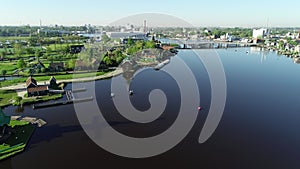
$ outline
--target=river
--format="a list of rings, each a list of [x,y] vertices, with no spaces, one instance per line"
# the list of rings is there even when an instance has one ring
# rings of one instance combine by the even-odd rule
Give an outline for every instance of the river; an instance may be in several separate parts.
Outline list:
[[[16,169],[20,168],[96,168],[142,168],[256,168],[298,168],[300,164],[299,160],[300,154],[300,113],[299,109],[300,91],[300,65],[294,64],[292,59],[272,52],[261,51],[254,48],[231,48],[229,49],[217,49],[216,51],[220,57],[225,70],[227,85],[227,99],[225,109],[220,124],[210,139],[202,144],[198,144],[198,138],[210,108],[211,94],[211,87],[208,74],[204,66],[192,50],[181,50],[176,57],[180,57],[187,63],[195,75],[199,88],[202,110],[199,114],[195,124],[185,139],[172,149],[158,156],[142,159],[133,159],[117,156],[102,149],[91,140],[83,130],[77,118],[73,105],[67,105],[35,110],[26,105],[23,111],[16,111],[16,107],[11,106],[2,110],[9,115],[22,115],[39,117],[47,121],[47,125],[36,130],[29,143],[26,151],[10,159],[0,162],[0,169],[12,168]],[[158,88],[164,91],[168,99],[167,107],[163,115],[157,120],[148,124],[138,124],[129,121],[120,116],[114,107],[110,94],[111,79],[96,81],[96,98],[102,112],[111,126],[120,132],[130,136],[139,137],[149,137],[161,133],[170,127],[176,119],[180,104],[180,96],[179,89],[173,78],[165,73],[151,69],[145,69],[134,78],[130,85],[135,94],[131,98],[132,104],[139,110],[147,110],[150,106],[148,99],[149,91]],[[66,87],[72,89],[71,84]],[[171,62],[168,66],[172,66],[172,58]]]

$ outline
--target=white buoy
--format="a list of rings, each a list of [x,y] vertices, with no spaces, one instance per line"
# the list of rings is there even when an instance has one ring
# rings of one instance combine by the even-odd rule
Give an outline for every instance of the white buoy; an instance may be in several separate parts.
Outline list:
[[[133,95],[133,90],[130,90],[129,93],[129,95]]]
[[[111,97],[115,97],[115,94],[113,93],[111,93]]]

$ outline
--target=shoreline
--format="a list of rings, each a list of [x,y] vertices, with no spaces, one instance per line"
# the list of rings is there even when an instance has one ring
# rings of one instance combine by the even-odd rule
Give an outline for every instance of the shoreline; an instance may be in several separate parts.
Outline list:
[[[118,75],[122,74],[123,72],[122,68],[117,68],[117,69],[111,72],[109,72],[105,74],[97,76],[88,77],[80,78],[76,78],[76,73],[73,77],[75,78],[71,79],[57,80],[57,83],[77,83],[84,82],[93,81],[111,78]],[[8,90],[15,91],[17,95],[17,96],[22,97],[24,100],[24,96],[27,92],[26,84],[24,83],[20,83],[12,86],[0,87],[0,90],[5,91],[10,91]],[[49,81],[41,81],[37,83],[39,84],[37,85],[49,85]],[[3,106],[1,107],[6,107],[11,106],[13,105],[12,101],[11,103]],[[37,103],[33,101],[32,101],[29,103],[32,104]],[[43,102],[45,102],[44,101],[37,100],[37,102]],[[46,103],[46,101],[54,100],[56,99],[45,100]],[[96,75],[96,73],[94,74]]]
[[[80,78],[76,78],[76,74],[73,75],[74,78],[71,79],[57,80],[57,83],[71,83],[91,81],[105,79],[113,77],[118,75],[124,72],[122,70],[121,68],[117,68],[117,69],[111,72],[109,72],[105,74],[97,76],[88,77]],[[26,86],[25,82],[23,83],[19,83],[14,85],[2,87],[0,87],[0,90],[26,90]],[[39,80],[38,85],[45,85],[45,84],[49,85],[49,81],[40,81]]]
[[[6,140],[2,145],[9,146],[6,148],[1,147],[3,148],[0,150],[0,161],[2,161],[6,159],[8,159],[25,151],[26,148],[28,143],[32,136],[37,126],[39,128],[47,124],[47,122],[42,119],[34,117],[11,116],[11,121],[27,122],[23,124],[18,124],[14,126],[10,126],[10,130],[15,130],[15,133]],[[15,140],[15,138],[19,138],[19,140]]]

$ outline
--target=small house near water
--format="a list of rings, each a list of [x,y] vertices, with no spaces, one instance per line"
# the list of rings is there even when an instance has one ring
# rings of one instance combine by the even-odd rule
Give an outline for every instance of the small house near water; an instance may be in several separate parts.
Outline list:
[[[49,92],[48,86],[46,85],[38,85],[35,79],[31,77],[29,77],[26,81],[26,85],[28,97],[36,96],[40,96],[47,95]]]

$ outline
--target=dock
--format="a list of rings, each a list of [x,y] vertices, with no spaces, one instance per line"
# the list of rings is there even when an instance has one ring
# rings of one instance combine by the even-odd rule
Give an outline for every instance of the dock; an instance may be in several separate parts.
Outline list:
[[[63,94],[67,92],[68,91],[62,90],[49,90],[50,93],[59,94]],[[77,89],[69,90],[74,93],[81,92],[87,91],[86,90],[86,88],[78,88],[80,89]]]
[[[47,122],[39,118],[31,117],[27,117],[15,116],[11,116],[11,120],[15,120],[24,121],[28,122],[32,124],[35,124],[39,127],[41,127],[47,124]]]
[[[50,103],[39,104],[35,104],[33,105],[33,109],[37,109],[50,107],[63,105],[77,103],[91,101],[93,100],[93,97],[92,96],[87,98],[76,99],[61,101],[57,101]]]
[[[74,98],[73,92],[71,91],[66,91],[66,94],[67,100],[73,100]]]
[[[84,88],[77,88],[79,89],[75,89],[71,90],[73,93],[84,92],[88,89]]]
[[[51,102],[49,103],[33,104],[32,108],[35,109],[45,108],[50,107],[63,105],[77,103],[81,102],[92,101],[93,99],[93,97],[89,97],[85,98],[75,99],[74,94],[72,93],[82,92],[86,91],[86,88],[78,88],[80,89],[67,90],[63,90],[63,93],[65,93],[67,98],[67,100]]]

